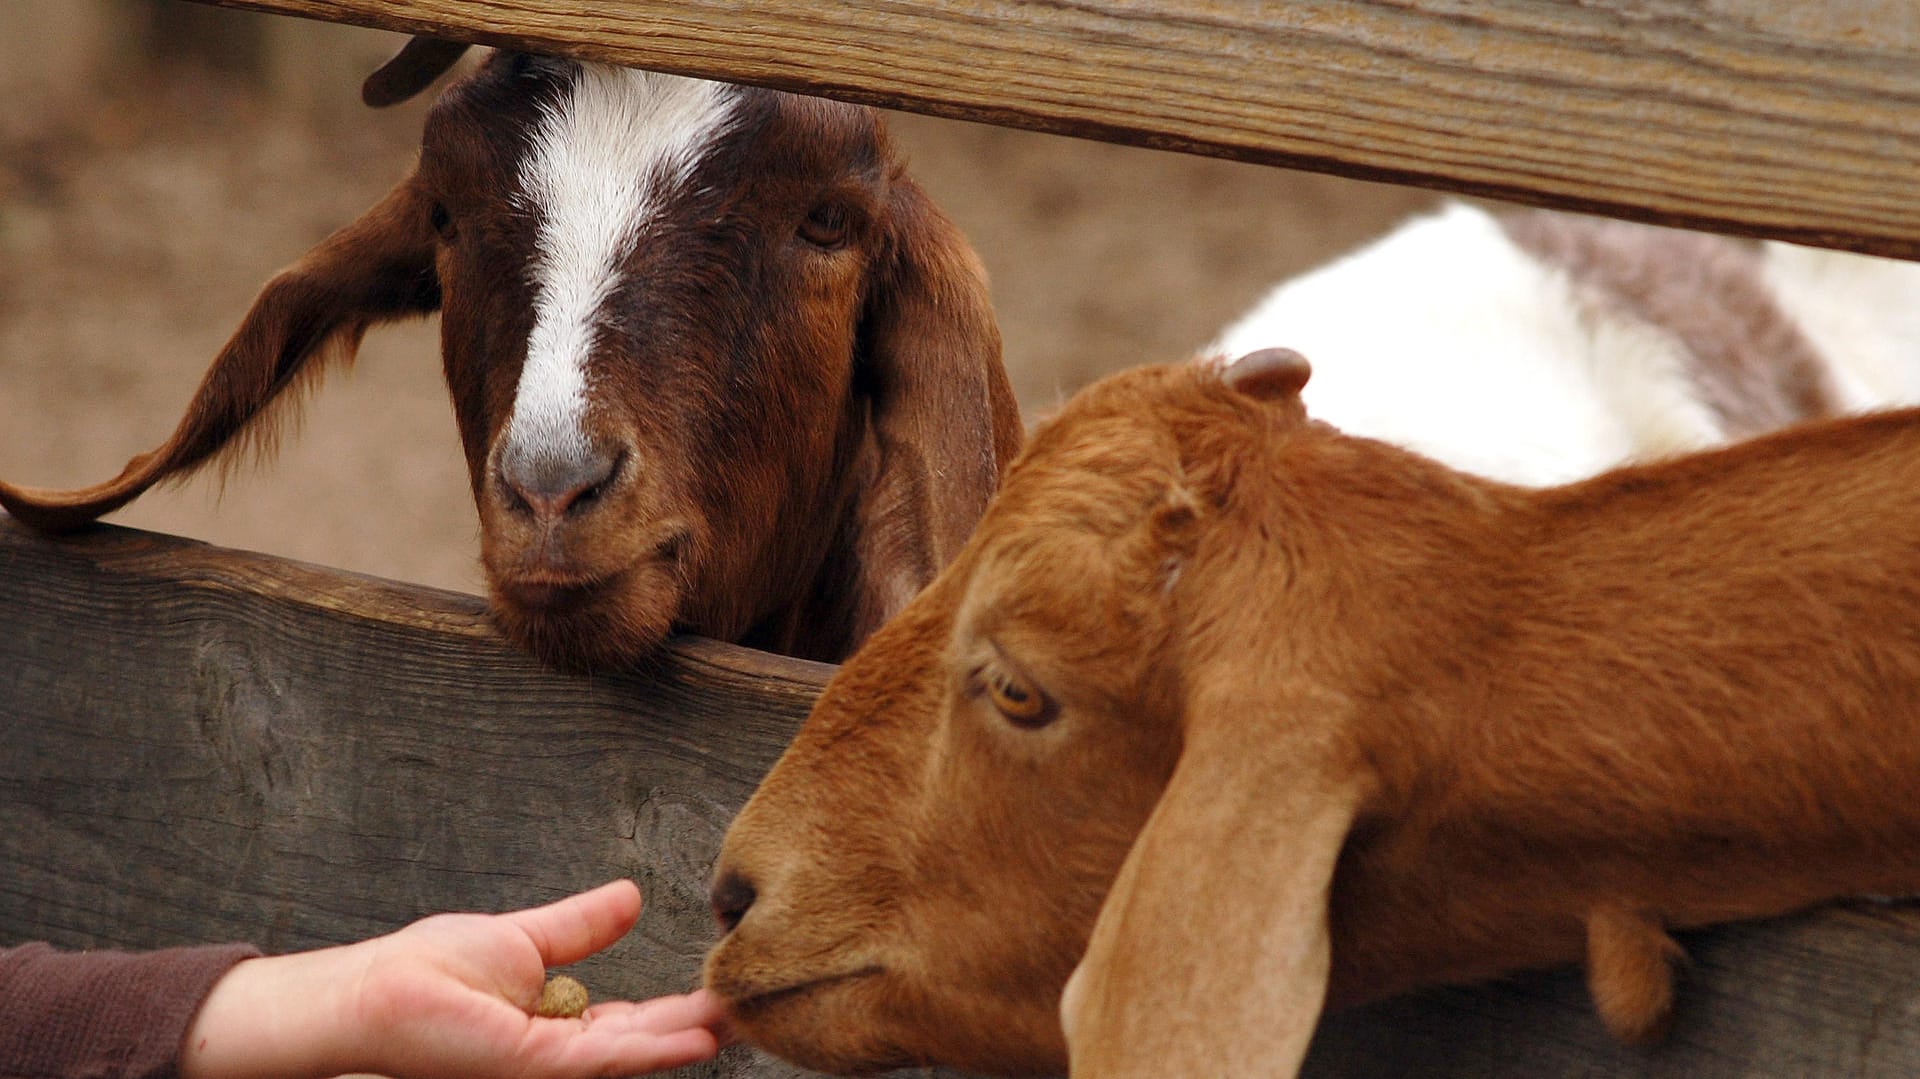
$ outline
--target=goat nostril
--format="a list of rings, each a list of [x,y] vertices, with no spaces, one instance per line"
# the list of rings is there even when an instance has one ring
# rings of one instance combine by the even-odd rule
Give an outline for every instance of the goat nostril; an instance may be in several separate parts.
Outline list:
[[[564,512],[582,512],[592,507],[620,477],[627,458],[627,452],[623,449],[609,461],[596,479],[581,488],[569,504],[565,505]]]
[[[543,453],[516,452],[511,448],[501,456],[497,477],[508,510],[550,520],[569,514],[586,512],[598,503],[620,476],[627,457],[625,449],[612,455],[590,452]]]
[[[530,516],[534,514],[534,508],[516,487],[505,478],[504,474],[496,471],[493,476],[493,487],[509,512],[517,515]]]
[[[689,530],[682,528],[673,532],[656,547],[656,558],[671,563],[680,561],[685,553],[691,538]]]
[[[727,871],[715,882],[710,893],[710,900],[715,917],[723,935],[732,931],[737,927],[757,898],[756,890],[747,878],[735,871]]]

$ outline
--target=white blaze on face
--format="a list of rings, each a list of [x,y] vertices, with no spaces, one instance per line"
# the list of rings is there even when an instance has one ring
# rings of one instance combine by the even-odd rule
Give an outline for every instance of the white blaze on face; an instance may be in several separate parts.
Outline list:
[[[504,434],[506,448],[517,454],[551,460],[582,460],[592,453],[583,425],[588,399],[588,364],[602,307],[618,285],[619,270],[664,196],[685,180],[704,151],[723,133],[733,114],[737,91],[728,85],[590,64],[583,65],[569,92],[546,110],[519,175],[523,199],[538,216],[537,248],[531,270],[535,318],[511,416]]]

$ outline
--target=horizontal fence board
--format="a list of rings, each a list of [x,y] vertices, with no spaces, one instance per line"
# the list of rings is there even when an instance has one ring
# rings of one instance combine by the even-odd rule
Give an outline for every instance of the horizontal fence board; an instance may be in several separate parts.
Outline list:
[[[637,879],[647,904],[635,933],[577,968],[596,996],[648,996],[692,986],[713,931],[704,890],[724,827],[786,743],[831,668],[696,640],[678,641],[651,675],[575,678],[547,671],[496,637],[477,598],[365,578],[152,534],[102,527],[57,543],[31,536],[0,514],[0,888],[0,944],[40,938],[65,947],[149,947],[244,938],[276,952],[359,939],[441,910],[501,910],[538,903],[623,875]],[[742,1049],[687,1074],[777,1076],[805,1074]]]
[[[200,0],[777,87],[958,118],[1397,182],[1741,234],[1767,236],[1912,258],[1920,257],[1920,29],[1920,7],[1909,0],[1844,0],[1797,4],[1765,0],[1293,0],[1287,3],[1210,0],[846,0],[837,3],[634,0]]]
[[[648,904],[636,933],[578,969],[597,996],[643,996],[691,985],[712,933],[704,886],[726,823],[778,754],[832,668],[697,640],[677,640],[651,672],[589,679],[546,671],[495,636],[479,600],[111,526],[55,541],[33,536],[0,514],[0,894],[0,946],[38,938],[68,947],[148,947],[240,938],[282,951],[358,939],[439,910],[521,907],[626,874],[640,882]],[[1694,960],[1672,1040],[1651,1054],[1611,1044],[1592,1015],[1577,975],[1564,970],[1393,1001],[1327,1021],[1306,1070],[1309,1076],[1722,1076],[1920,1074],[1920,909],[1862,902],[1780,921],[1726,927],[1686,939]],[[687,1075],[788,1076],[802,1073],[739,1048]]]
[[[1679,937],[1690,958],[1681,976],[1673,1029],[1663,1043],[1651,1049],[1630,1048],[1611,1039],[1592,1012],[1580,974],[1567,970],[1523,975],[1494,986],[1433,991],[1333,1017],[1323,1023],[1302,1074],[1309,1079],[1414,1076],[1430,1079],[1637,1077],[1643,1079],[1775,1079],[1786,1076],[1847,1076],[1856,1079],[1897,1079],[1920,1075],[1920,906],[1857,901],[1796,917],[1726,926]]]

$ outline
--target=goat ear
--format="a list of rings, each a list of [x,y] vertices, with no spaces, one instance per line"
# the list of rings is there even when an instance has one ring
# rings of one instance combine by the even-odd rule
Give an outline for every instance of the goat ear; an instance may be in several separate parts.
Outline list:
[[[1023,436],[1017,408],[1001,362],[1001,345],[981,265],[957,229],[907,177],[894,177],[887,208],[889,253],[870,283],[857,374],[870,399],[879,460],[876,480],[863,496],[859,519],[856,633],[863,636],[899,608],[957,553],[977,522]]]
[[[121,507],[160,481],[189,473],[231,445],[237,437],[270,438],[271,407],[289,396],[282,392],[319,376],[328,358],[350,361],[365,330],[374,323],[430,312],[439,306],[439,287],[434,268],[435,238],[429,220],[429,202],[410,177],[354,223],[337,232],[268,283],[210,367],[171,437],[157,449],[134,458],[116,479],[82,489],[63,491],[0,484],[0,505],[25,525],[47,532],[69,531]]]
[[[409,100],[423,91],[453,66],[469,47],[468,44],[415,35],[396,54],[367,77],[361,88],[362,101],[371,108],[384,108]]]
[[[1095,923],[1090,943],[1061,1004],[1073,1075],[1115,1076],[1293,1074],[1306,1052],[1324,1000],[1331,967],[1328,904],[1334,868],[1360,802],[1357,786],[1325,757],[1324,739],[1276,737],[1269,722],[1251,722],[1254,702],[1213,690],[1214,715],[1189,714],[1185,747],[1170,782],[1131,849]],[[1289,729],[1302,716],[1288,711]]]
[[[1311,374],[1310,362],[1300,353],[1288,348],[1268,348],[1245,354],[1228,365],[1222,373],[1222,379],[1231,388],[1261,400],[1277,400],[1297,397],[1308,382]]]

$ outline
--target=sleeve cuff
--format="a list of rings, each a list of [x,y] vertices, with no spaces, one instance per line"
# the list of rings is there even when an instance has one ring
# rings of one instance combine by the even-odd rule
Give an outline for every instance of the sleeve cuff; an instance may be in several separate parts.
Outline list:
[[[0,1058],[10,1075],[72,1079],[167,1079],[174,1076],[187,1027],[216,982],[239,962],[262,954],[250,945],[220,945],[136,953],[108,951],[59,952],[41,943],[0,952],[0,999],[6,1000],[6,1014],[0,1017]]]

